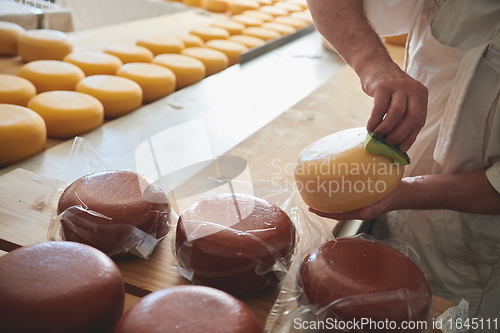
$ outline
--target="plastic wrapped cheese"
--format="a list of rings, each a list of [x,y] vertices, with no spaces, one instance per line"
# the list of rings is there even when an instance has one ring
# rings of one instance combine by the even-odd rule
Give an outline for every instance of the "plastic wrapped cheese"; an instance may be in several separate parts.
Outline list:
[[[142,103],[142,98],[143,94],[140,85],[133,81],[127,78],[107,75],[96,75],[85,78],[76,85],[76,91],[88,94],[98,99],[104,105],[104,116],[107,118],[115,118],[124,115],[133,111],[140,107]]]
[[[117,72],[116,75],[133,80],[141,86],[143,93],[143,102],[149,103],[157,100],[170,94],[175,91],[176,79],[175,74],[169,69],[160,65],[149,63],[131,63],[123,65]]]
[[[104,115],[103,106],[97,99],[89,95],[72,91],[52,91],[43,93],[37,95],[29,102],[28,107],[38,113],[44,119],[47,129],[47,135],[56,138],[70,138],[87,132],[98,127],[102,124]]]
[[[27,106],[30,99],[36,95],[36,89],[34,85],[29,81],[21,77],[5,74],[0,74],[0,103],[20,105],[21,106]]]
[[[141,46],[136,45],[120,44],[112,44],[107,47],[103,52],[108,53],[117,57],[121,60],[123,64],[134,62],[151,62],[154,56],[152,52],[146,48]]]
[[[66,62],[71,63],[77,66],[82,69],[86,76],[97,75],[114,75],[118,69],[123,63],[118,57],[103,52],[89,51],[81,51],[68,54],[63,60]]]
[[[193,84],[202,80],[205,76],[206,71],[204,63],[197,59],[190,56],[179,54],[164,54],[157,56],[153,59],[153,63],[163,66],[173,71],[176,77],[176,89],[178,90]]]
[[[44,121],[40,115],[29,109],[21,106],[8,104],[0,104],[0,167],[6,166],[24,159],[37,153],[44,149],[46,141],[46,129]]]
[[[28,30],[18,38],[18,54],[27,62],[38,60],[62,60],[67,55],[72,52],[72,44],[66,34],[60,31],[45,29],[38,29],[34,30]]]
[[[10,56],[14,56],[18,54],[18,40],[21,35],[25,33],[25,29],[19,25],[14,23],[4,21],[0,21],[0,55]]]
[[[56,90],[74,90],[77,83],[85,77],[84,72],[77,66],[73,64],[61,61],[51,60],[36,60],[28,63],[22,66],[18,72],[18,76],[25,78],[34,84],[38,93]]]
[[[296,184],[301,196],[306,204],[319,211],[332,213],[349,211],[361,208],[380,200],[389,194],[399,184],[404,172],[404,168],[393,163],[393,160],[385,156],[371,153],[364,149],[367,132],[365,128],[360,127],[337,132],[321,139],[313,143],[304,150],[299,157],[294,171]]]
[[[205,75],[209,76],[219,72],[227,68],[229,64],[229,60],[227,56],[223,52],[213,49],[206,47],[193,47],[184,49],[181,54],[185,55],[190,56],[199,60],[204,64],[206,71]]]
[[[248,50],[248,47],[240,43],[234,41],[226,40],[211,40],[206,43],[205,46],[222,52],[228,57],[229,63],[229,67],[239,62],[242,54]]]
[[[179,38],[171,36],[161,35],[156,35],[142,38],[136,41],[137,45],[142,46],[148,49],[152,52],[154,56],[161,54],[168,53],[180,53],[185,46],[183,42]]]

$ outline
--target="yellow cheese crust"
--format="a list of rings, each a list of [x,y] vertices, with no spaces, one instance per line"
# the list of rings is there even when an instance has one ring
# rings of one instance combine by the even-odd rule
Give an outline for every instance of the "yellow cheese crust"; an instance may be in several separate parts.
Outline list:
[[[194,47],[190,48],[186,48],[180,53],[184,55],[190,56],[199,60],[204,64],[206,71],[205,75],[209,76],[219,72],[225,69],[229,66],[229,60],[227,56],[223,52],[213,49],[206,47]]]
[[[151,62],[154,56],[152,52],[146,48],[138,45],[118,44],[112,44],[107,47],[103,52],[113,55],[117,57],[121,60],[123,64],[135,62]]]
[[[0,21],[0,55],[13,56],[18,54],[18,40],[21,35],[25,33],[25,29],[19,25],[14,23],[4,21]]]
[[[263,39],[252,36],[246,35],[232,35],[234,36],[230,36],[228,40],[234,41],[242,44],[249,48],[257,47],[261,46],[265,44],[265,42]]]
[[[200,47],[204,45],[204,41],[199,37],[191,34],[187,34],[179,37],[181,39],[185,46],[185,48],[190,47]]]
[[[206,71],[205,66],[201,61],[193,57],[181,54],[164,54],[157,56],[153,59],[153,63],[163,66],[173,71],[176,77],[176,89],[178,90],[193,84],[202,80],[205,76]]]
[[[20,105],[21,106],[27,106],[28,102],[32,98],[36,95],[36,89],[34,85],[29,81],[23,78],[17,76],[4,74],[0,74],[0,103]]]
[[[38,93],[56,90],[74,90],[77,83],[85,77],[84,72],[77,66],[73,64],[61,61],[51,60],[36,60],[28,63],[22,66],[17,75],[30,81],[35,86]]]
[[[82,69],[86,76],[97,75],[114,75],[118,69],[123,64],[121,60],[117,57],[107,53],[102,52],[90,51],[80,51],[71,53],[64,58],[64,61],[75,65]]]
[[[259,8],[260,7],[260,3],[258,1],[254,0],[233,0],[230,6],[229,11],[233,14],[235,15],[240,14],[247,10],[255,10]]]
[[[185,47],[184,43],[179,38],[171,36],[158,35],[154,36],[143,37],[136,42],[137,45],[144,47],[148,49],[152,52],[154,56],[161,54],[168,53],[180,53]]]
[[[242,54],[248,50],[248,47],[240,43],[234,41],[228,40],[211,40],[206,43],[205,46],[223,52],[228,58],[229,62],[229,66],[239,63]]]
[[[225,21],[218,21],[211,23],[211,26],[215,27],[222,28],[228,31],[230,35],[234,35],[242,33],[245,27],[246,26],[241,23],[237,22],[228,20],[223,20]]]
[[[261,27],[249,27],[244,30],[243,34],[259,38],[266,41],[273,39],[280,38],[281,34],[275,30],[273,30]]]
[[[66,34],[59,31],[47,29],[38,29],[34,30],[28,30],[18,38],[18,54],[27,62],[38,60],[62,60],[67,55],[72,52],[72,44]]]

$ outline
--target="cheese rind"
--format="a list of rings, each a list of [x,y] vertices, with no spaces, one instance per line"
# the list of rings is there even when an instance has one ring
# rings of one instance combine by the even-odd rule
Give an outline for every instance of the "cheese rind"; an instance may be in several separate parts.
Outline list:
[[[20,105],[21,106],[27,106],[30,99],[36,95],[36,89],[34,85],[29,81],[23,78],[17,76],[5,74],[0,74],[0,103]]]
[[[183,3],[189,6],[198,7],[202,7],[203,3],[202,4],[202,0],[183,0]]]
[[[202,0],[202,7],[208,11],[220,13],[224,13],[228,11],[229,10],[231,1],[229,0]]]
[[[190,56],[199,60],[204,64],[206,71],[205,76],[209,76],[219,72],[227,68],[229,64],[229,60],[227,56],[223,52],[213,49],[206,47],[195,47],[191,48],[186,48],[180,53],[184,55]]]
[[[66,62],[71,63],[77,66],[82,69],[86,76],[97,75],[114,75],[120,66],[123,65],[122,61],[117,57],[107,53],[102,52],[90,51],[81,51],[68,54],[63,60]]]
[[[229,63],[229,67],[239,62],[242,54],[248,50],[248,47],[240,43],[234,41],[226,40],[211,40],[206,43],[205,46],[222,52],[228,57]]]
[[[229,11],[233,14],[235,15],[240,14],[247,10],[255,10],[259,8],[261,4],[257,1],[253,0],[233,0],[231,3]]]
[[[0,21],[0,55],[14,56],[18,54],[18,40],[21,35],[25,33],[25,29],[19,25],[14,23],[4,21]]]
[[[46,142],[46,127],[43,118],[35,112],[25,107],[8,104],[0,104],[0,168],[17,162],[35,154],[43,150]]]
[[[206,71],[205,66],[201,61],[193,57],[181,54],[164,54],[157,56],[153,59],[153,63],[163,66],[173,71],[176,77],[176,89],[178,90],[193,84],[202,80],[205,76]]]
[[[18,38],[18,54],[27,62],[38,60],[62,60],[67,55],[72,52],[72,44],[66,34],[60,31],[45,29],[37,29],[33,30],[28,30]]]
[[[189,34],[178,37],[181,39],[185,46],[185,48],[190,47],[200,47],[204,45],[204,41],[199,37],[195,35]]]
[[[228,31],[230,35],[234,35],[242,33],[245,27],[243,24],[235,21],[226,20],[224,21],[217,21],[212,23],[211,26],[215,27],[222,28]]]
[[[123,77],[104,75],[96,75],[85,78],[76,85],[76,91],[88,94],[98,99],[104,107],[104,117],[109,118],[115,118],[131,112],[141,107],[143,94],[140,85],[133,81]]]
[[[123,65],[117,72],[115,75],[130,79],[137,83],[141,86],[143,93],[143,102],[147,103],[152,102],[168,95],[175,91],[176,79],[175,74],[169,69],[160,65],[149,63],[131,63]]]
[[[72,91],[51,91],[43,93],[37,95],[29,102],[28,107],[39,114],[44,119],[47,129],[47,135],[51,137],[60,138],[70,138],[82,134],[98,127],[102,124],[104,115],[103,106],[97,99],[89,95]]]
[[[85,77],[84,72],[77,66],[73,64],[61,61],[51,60],[37,60],[28,63],[22,66],[17,75],[24,78],[34,84],[38,93],[57,90],[74,90],[77,83]]]
[[[227,39],[230,35],[230,33],[225,29],[217,27],[211,26],[207,26],[209,27],[202,27],[196,28],[191,30],[190,33],[199,37],[205,42],[209,40],[216,39]]]
[[[142,46],[148,49],[152,52],[154,56],[161,54],[168,53],[180,53],[185,47],[184,43],[178,37],[159,35],[151,36],[142,38],[137,41],[137,45]]]
[[[123,64],[135,62],[151,62],[154,56],[152,52],[146,48],[138,45],[118,44],[112,44],[107,47],[103,52],[113,55],[117,57],[121,60]]]

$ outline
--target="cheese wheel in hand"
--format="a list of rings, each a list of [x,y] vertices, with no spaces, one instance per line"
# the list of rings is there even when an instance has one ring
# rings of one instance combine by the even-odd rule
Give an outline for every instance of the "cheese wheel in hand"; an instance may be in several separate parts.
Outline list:
[[[66,34],[60,31],[45,29],[38,29],[34,30],[29,30],[18,38],[18,54],[27,62],[38,60],[62,60],[67,55],[72,52],[72,44]]]
[[[358,209],[376,202],[388,195],[399,184],[404,172],[404,167],[398,166],[390,158],[380,155],[371,153],[364,149],[367,131],[360,127],[337,132],[321,139],[308,146],[299,156],[294,172],[297,187],[305,203],[312,208],[321,212],[334,213],[349,211]]]
[[[40,115],[29,109],[21,106],[8,104],[0,104],[0,167],[6,166],[24,159],[37,153],[44,149],[46,141],[46,129],[44,121]]]
[[[36,95],[36,89],[34,85],[29,81],[21,77],[5,74],[0,74],[0,103],[20,105],[21,106],[27,106],[28,102],[32,98]]]
[[[0,21],[0,55],[13,56],[18,55],[18,40],[21,35],[25,33],[25,29],[19,25],[14,23],[4,21]]]

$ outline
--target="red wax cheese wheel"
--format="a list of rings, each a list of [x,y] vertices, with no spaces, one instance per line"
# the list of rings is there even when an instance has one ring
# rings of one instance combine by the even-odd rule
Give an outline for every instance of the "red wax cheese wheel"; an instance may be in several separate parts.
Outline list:
[[[217,288],[238,296],[244,296],[256,293],[278,281],[271,267],[279,260],[287,261],[294,247],[295,241],[295,228],[287,214],[274,204],[260,198],[241,194],[223,194],[205,198],[190,205],[180,216],[177,227],[176,242],[176,251],[177,257],[182,267],[193,272],[193,283],[206,285]]]
[[[136,333],[140,332],[155,333],[175,332],[198,333],[261,333],[263,330],[253,312],[243,303],[225,292],[212,288],[200,286],[188,286],[184,285],[167,288],[150,294],[142,299],[127,311],[118,324],[114,333]]]
[[[386,245],[372,241],[354,238],[345,238],[328,242],[322,245],[305,259],[300,270],[305,295],[309,304],[317,304],[324,308],[330,305],[328,312],[330,318],[340,318],[345,321],[350,321],[363,318],[375,321],[395,321],[399,325],[404,321],[426,320],[430,307],[432,294],[427,279],[418,266],[400,252]]]
[[[151,184],[146,178],[136,173],[127,171],[106,171],[85,176],[76,180],[65,189],[58,202],[57,213],[60,214],[72,206],[80,206],[89,211],[96,212],[112,219],[107,219],[82,211],[77,212],[73,218],[61,219],[64,240],[69,240],[84,243],[95,247],[106,253],[119,253],[124,241],[131,235],[131,230],[127,228],[111,228],[103,230],[99,225],[131,225],[159,239],[165,236],[169,230],[170,204],[166,193],[160,188]],[[81,218],[91,223],[90,227],[81,222]],[[94,229],[91,224],[97,225]]]
[[[17,249],[0,258],[0,330],[5,333],[86,333],[91,332],[102,333],[111,332],[122,314],[124,306],[124,287],[120,271],[111,259],[101,252],[89,246],[71,242],[46,242]]]

